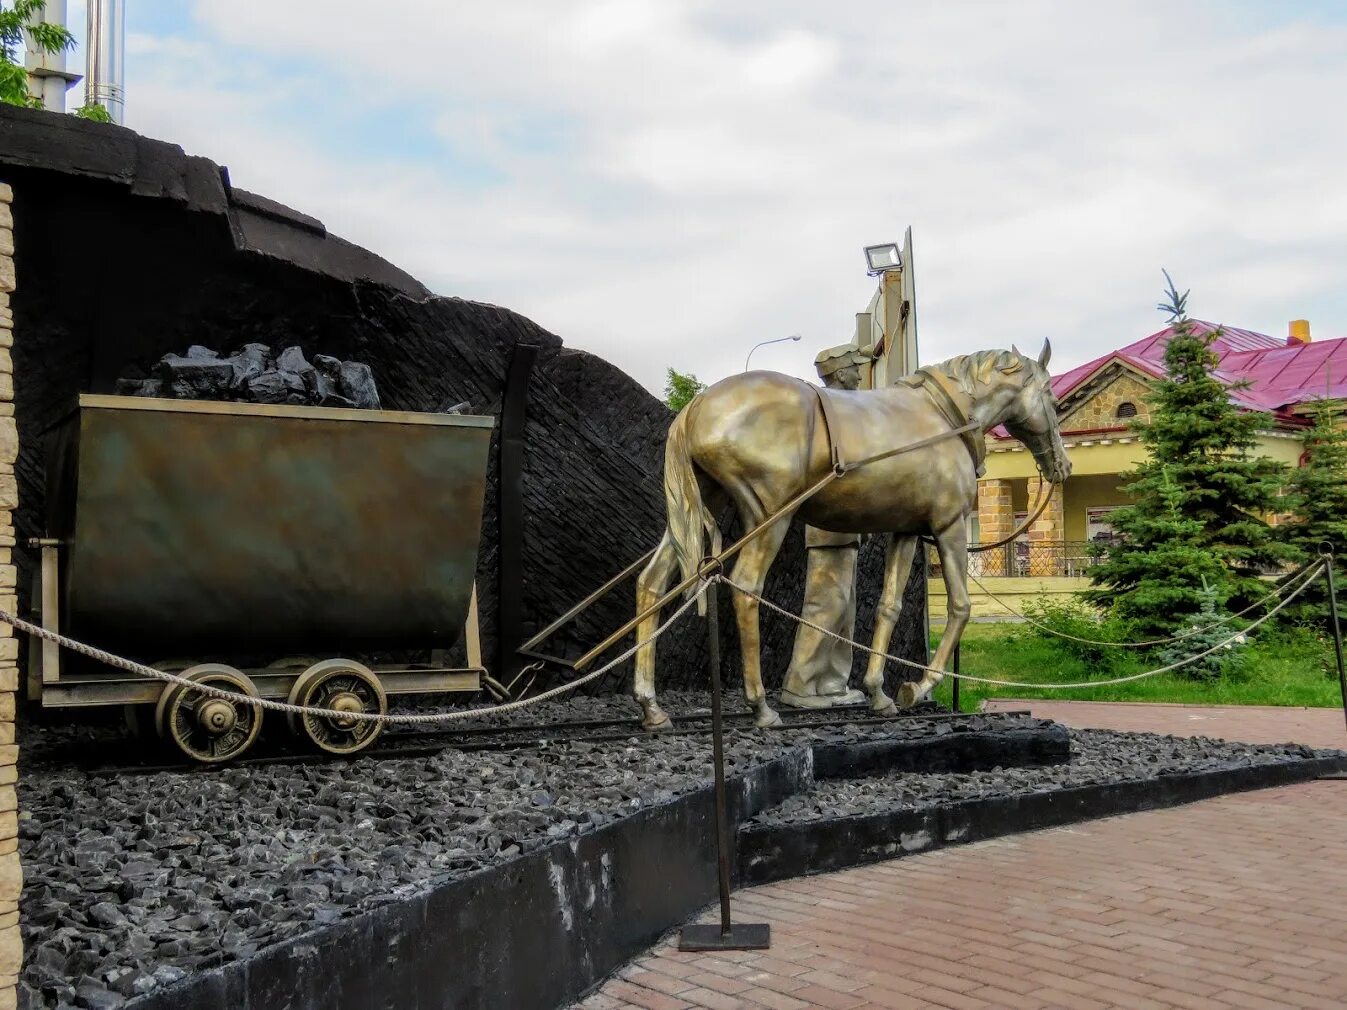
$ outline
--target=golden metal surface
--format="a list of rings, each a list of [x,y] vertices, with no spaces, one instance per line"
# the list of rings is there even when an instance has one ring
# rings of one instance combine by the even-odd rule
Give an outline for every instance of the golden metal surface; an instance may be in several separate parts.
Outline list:
[[[1012,351],[983,351],[927,367],[942,394],[932,395],[929,382],[866,390],[831,390],[822,395],[811,383],[776,373],[752,372],[726,378],[695,398],[673,423],[666,446],[665,483],[669,528],[637,585],[638,638],[648,637],[656,624],[665,586],[681,571],[680,591],[696,581],[706,555],[706,534],[712,534],[711,554],[724,561],[713,514],[703,501],[717,487],[737,506],[743,527],[753,531],[731,549],[740,551],[732,580],[758,594],[795,514],[817,529],[841,533],[884,533],[888,538],[883,586],[872,647],[887,651],[918,536],[931,534],[937,541],[949,599],[949,619],[932,667],[946,670],[971,609],[966,586],[968,515],[975,506],[979,452],[961,440],[964,418],[980,434],[1002,424],[1029,448],[1042,472],[1052,484],[1064,481],[1071,471],[1060,436],[1047,366],[1051,347],[1046,343],[1037,361]],[[741,593],[735,599],[746,694],[761,727],[780,722],[767,701],[761,678],[758,603]],[[667,724],[654,692],[654,642],[637,652],[635,692],[651,728]],[[883,658],[872,657],[864,681],[873,709],[889,712],[894,706],[883,690]],[[918,684],[903,683],[899,700],[907,707],[924,698],[942,677],[931,672]]]
[[[242,755],[257,739],[262,724],[262,710],[243,700],[257,697],[256,690],[247,676],[232,667],[216,663],[205,663],[185,671],[182,675],[195,682],[236,691],[241,699],[236,703],[213,697],[206,697],[188,687],[177,685],[165,685],[155,709],[155,724],[160,737],[170,742],[189,759],[204,763],[221,763]]]
[[[288,699],[290,704],[349,712],[387,713],[387,697],[378,677],[367,667],[353,660],[333,659],[316,663],[296,680]],[[286,720],[292,733],[306,737],[314,746],[328,753],[343,755],[354,754],[371,745],[382,734],[384,723],[344,718],[337,716],[327,717],[289,713]]]
[[[440,414],[416,412],[229,402],[187,400],[147,397],[131,397],[100,394],[82,394],[79,398],[79,407],[150,411],[176,413],[325,420],[346,420],[379,423],[414,424],[455,427],[492,428],[496,420],[490,416]]]

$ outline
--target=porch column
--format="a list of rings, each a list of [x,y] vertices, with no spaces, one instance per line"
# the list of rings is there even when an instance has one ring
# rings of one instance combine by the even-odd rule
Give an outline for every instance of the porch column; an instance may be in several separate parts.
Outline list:
[[[1029,563],[1030,574],[1041,576],[1053,576],[1065,574],[1065,561],[1063,547],[1065,526],[1063,485],[1051,485],[1050,497],[1041,515],[1031,523],[1028,533],[1030,554]],[[1027,484],[1027,507],[1031,510],[1038,501],[1044,482],[1040,477],[1029,477]]]
[[[979,537],[981,543],[991,543],[1001,540],[1010,535],[1014,528],[1014,518],[1011,481],[1006,479],[984,479],[978,483],[978,503]],[[982,571],[988,576],[1008,576],[1006,550],[995,550],[987,553],[983,558]]]
[[[15,734],[16,691],[18,687],[17,642],[11,625],[0,623],[0,1010],[11,1010],[16,1006],[17,984],[22,958],[22,943],[18,922],[18,904],[22,883],[17,834],[17,749]],[[14,319],[9,296],[15,287],[14,236],[10,204],[13,198],[10,186],[0,182],[0,607],[17,614],[16,571],[12,561],[12,549],[15,543],[12,511],[17,505],[17,489],[14,465],[17,457],[18,439],[14,416],[11,352]]]

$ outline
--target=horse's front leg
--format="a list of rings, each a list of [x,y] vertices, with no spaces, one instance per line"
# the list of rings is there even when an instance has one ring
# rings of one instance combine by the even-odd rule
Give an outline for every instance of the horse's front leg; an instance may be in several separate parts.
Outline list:
[[[914,536],[901,537],[890,535],[886,544],[885,563],[882,593],[877,606],[871,653],[863,683],[870,700],[870,708],[880,714],[891,714],[896,710],[893,701],[883,690],[885,660],[882,654],[888,651],[892,634],[900,617],[904,590],[909,577],[918,538]]]
[[[633,693],[643,712],[642,726],[648,730],[664,729],[670,725],[670,720],[656,700],[654,681],[656,654],[656,643],[652,640],[639,648],[636,654]],[[651,607],[666,590],[677,567],[677,560],[670,535],[667,531],[650,561],[638,577],[636,593],[636,605],[638,614]],[[660,614],[654,613],[638,626],[636,635],[638,642],[652,636],[658,626]]]
[[[746,699],[756,710],[755,724],[760,728],[780,725],[781,718],[768,703],[761,676],[759,603],[742,592],[735,592],[734,602],[741,647],[744,686]],[[789,529],[790,515],[783,515],[757,536],[740,554],[733,569],[732,580],[739,586],[761,596],[767,573],[780,548]],[[744,527],[750,529],[757,523],[745,516]]]
[[[936,670],[945,671],[971,614],[971,605],[967,587],[967,538],[964,520],[960,518],[937,534],[937,549],[940,557],[947,594],[947,618],[946,627],[931,665]],[[902,684],[899,700],[902,707],[910,707],[925,699],[943,679],[942,673],[928,671],[919,682]]]

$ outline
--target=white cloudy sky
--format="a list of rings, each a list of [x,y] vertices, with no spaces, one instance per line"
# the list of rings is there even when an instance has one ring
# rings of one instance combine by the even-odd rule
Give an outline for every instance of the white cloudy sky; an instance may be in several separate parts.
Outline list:
[[[1193,291],[1193,314],[1282,335],[1288,318],[1310,317],[1317,337],[1347,335],[1347,6],[1339,2],[943,2],[821,3],[814,0],[601,0],[597,2],[446,0],[128,0],[127,125],[228,165],[234,181],[321,217],[331,230],[387,256],[438,292],[505,304],[658,388],[668,364],[711,380],[737,370],[753,342],[799,331],[805,340],[759,350],[754,363],[811,376],[814,351],[845,339],[871,291],[859,250],[914,226],[923,361],[983,347],[1053,341],[1061,368],[1156,330],[1162,266]],[[74,0],[70,20],[81,31],[84,7]]]

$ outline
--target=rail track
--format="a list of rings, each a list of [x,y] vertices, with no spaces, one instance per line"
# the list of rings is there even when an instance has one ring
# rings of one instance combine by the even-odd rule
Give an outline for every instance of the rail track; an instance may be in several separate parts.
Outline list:
[[[537,724],[500,725],[448,730],[420,730],[386,733],[375,746],[344,759],[330,754],[288,750],[246,756],[223,765],[203,765],[185,762],[164,763],[148,751],[144,761],[117,764],[75,760],[60,762],[94,775],[141,775],[180,772],[206,774],[236,768],[277,764],[300,765],[338,761],[407,759],[432,757],[446,750],[503,752],[578,743],[597,744],[630,741],[637,743],[680,736],[709,735],[713,729],[709,710],[671,716],[673,727],[654,733],[643,730],[633,715],[620,718],[577,720]],[[951,713],[929,706],[891,716],[879,716],[862,707],[840,710],[800,711],[783,714],[783,724],[770,732],[894,724],[933,721],[959,722],[984,717],[976,713]],[[727,732],[754,730],[751,711],[725,713],[723,717]],[[1029,710],[1014,710],[997,715],[1027,715]]]

